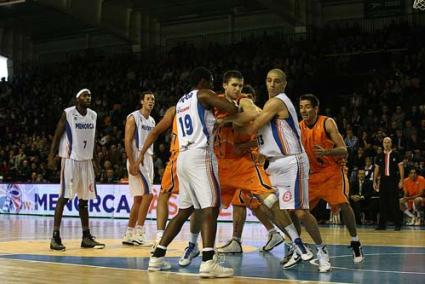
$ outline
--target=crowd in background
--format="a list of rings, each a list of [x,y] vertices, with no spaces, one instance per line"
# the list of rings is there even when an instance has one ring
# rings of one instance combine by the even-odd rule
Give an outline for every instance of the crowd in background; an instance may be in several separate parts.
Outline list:
[[[254,86],[258,93],[258,102],[260,106],[266,101],[265,79],[266,72],[273,67],[282,68],[288,75],[288,94],[295,102],[302,93],[311,92],[317,95],[321,101],[320,112],[334,118],[349,150],[348,171],[351,181],[356,180],[358,170],[365,169],[367,179],[372,180],[374,157],[382,151],[382,139],[387,136],[392,138],[394,147],[404,158],[405,168],[416,167],[420,175],[425,175],[425,98],[423,85],[425,72],[425,39],[421,35],[425,29],[402,24],[394,24],[378,32],[368,33],[357,27],[328,28],[314,33],[306,39],[293,41],[286,40],[284,36],[270,35],[248,38],[238,43],[230,45],[210,44],[201,48],[187,43],[181,43],[160,58],[145,59],[134,55],[122,55],[107,58],[97,51],[89,50],[76,54],[71,54],[65,63],[52,65],[29,65],[8,81],[2,80],[0,84],[0,175],[4,181],[42,183],[59,182],[59,170],[47,169],[47,157],[56,124],[64,108],[73,104],[74,93],[83,88],[90,88],[93,98],[92,107],[98,114],[97,131],[98,137],[96,149],[101,167],[97,180],[102,183],[126,182],[127,176],[125,162],[126,158],[123,140],[126,115],[138,108],[138,94],[144,90],[152,90],[156,96],[156,104],[152,115],[158,122],[168,107],[175,104],[177,98],[188,91],[187,78],[191,69],[200,65],[207,66],[215,75],[215,90],[220,93],[221,77],[226,70],[237,69],[244,74],[245,82]],[[161,136],[154,150],[155,183],[159,183],[169,155],[168,150],[169,134]]]

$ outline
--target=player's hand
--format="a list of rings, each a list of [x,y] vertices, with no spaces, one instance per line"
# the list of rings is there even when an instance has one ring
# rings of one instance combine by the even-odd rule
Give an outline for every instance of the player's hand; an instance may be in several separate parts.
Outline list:
[[[48,159],[48,168],[51,170],[56,170],[56,161],[54,155],[49,154]]]
[[[316,156],[318,157],[322,157],[328,154],[328,150],[317,144],[316,143],[313,147],[313,151]]]
[[[134,176],[138,175],[139,173],[139,163],[135,162],[137,163],[131,164],[130,162],[129,169],[129,173]]]
[[[361,199],[359,195],[352,195],[351,198],[354,202],[356,202],[360,200]]]
[[[378,183],[374,181],[373,184],[373,189],[377,192],[379,192],[379,184]]]

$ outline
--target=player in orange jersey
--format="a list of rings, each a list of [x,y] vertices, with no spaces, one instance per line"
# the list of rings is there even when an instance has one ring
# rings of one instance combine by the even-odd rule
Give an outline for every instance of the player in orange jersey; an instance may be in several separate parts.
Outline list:
[[[241,115],[238,114],[230,116],[226,113],[220,112],[215,113],[216,118],[221,119],[222,123],[216,130],[216,135],[215,152],[217,157],[219,168],[219,176],[222,193],[222,207],[228,207],[236,190],[241,189],[248,196],[252,196],[247,203],[254,198],[258,198],[264,206],[260,206],[267,212],[268,216],[279,229],[289,235],[296,245],[296,249],[300,253],[303,260],[310,260],[313,256],[311,251],[305,247],[289,217],[285,211],[279,209],[277,197],[269,179],[262,166],[257,163],[251,149],[241,152],[236,150],[234,145],[246,143],[256,138],[255,134],[249,135],[245,133],[245,124],[252,120],[254,115],[258,114],[258,109],[250,98],[241,97],[241,89],[243,85],[243,75],[238,71],[229,71],[224,74],[223,85],[225,91],[224,98],[238,105]],[[237,120],[239,127],[228,123],[234,119]],[[226,245],[237,245],[237,240],[233,239],[231,243]],[[260,212],[260,208],[252,208],[254,212]],[[222,252],[226,247],[220,249]]]
[[[142,161],[147,149],[152,145],[159,135],[171,128],[170,157],[163,174],[161,182],[161,188],[157,202],[157,227],[156,240],[154,246],[159,242],[164,232],[169,213],[168,210],[168,201],[171,195],[172,194],[179,194],[179,186],[176,167],[179,146],[178,137],[176,133],[177,129],[175,117],[176,111],[175,106],[171,106],[166,112],[161,120],[150,133],[147,137],[142,149],[141,148],[139,160]],[[193,258],[199,255],[198,242],[198,238],[200,230],[201,219],[200,210],[195,210],[190,219],[190,229],[191,235],[189,243],[179,261],[179,266],[188,266]]]
[[[346,226],[352,238],[351,245],[353,252],[353,259],[354,263],[359,263],[363,261],[364,257],[361,245],[357,235],[355,216],[347,197],[349,190],[346,182],[347,176],[343,173],[342,162],[347,155],[347,148],[334,120],[325,116],[319,115],[319,101],[317,97],[311,94],[307,94],[300,97],[300,111],[302,118],[300,125],[302,141],[310,163],[309,188],[309,193],[310,211],[316,206],[320,199],[322,199],[329,203],[333,209],[340,208]]]
[[[267,242],[260,250],[266,252],[270,251],[284,241],[282,235],[277,231],[264,212],[259,209],[261,205],[260,201],[250,194],[239,189],[232,195],[234,188],[223,188],[223,177],[226,181],[227,177],[226,172],[231,173],[234,171],[233,164],[227,164],[225,160],[220,160],[221,154],[226,151],[220,151],[220,145],[217,139],[216,150],[216,154],[218,158],[220,179],[222,186],[222,203],[223,207],[228,207],[231,202],[233,213],[233,233],[232,238],[221,247],[217,248],[218,252],[223,253],[242,253],[241,238],[246,218],[246,208],[248,207],[266,228],[268,232],[268,238]],[[248,136],[246,139],[253,142],[251,147],[244,149],[238,145],[246,144],[241,141],[237,141],[236,144],[232,143],[227,144],[223,147],[230,147],[229,152],[251,151],[252,158],[259,169],[259,173],[263,172],[264,160],[260,158],[259,154],[256,148],[256,138],[252,139]],[[224,88],[226,92],[235,89],[238,97],[246,97],[254,101],[256,93],[252,86],[247,85],[242,88],[242,96],[240,93],[240,80],[233,80],[233,85],[228,82],[224,82]],[[223,143],[227,142],[221,141]]]
[[[421,211],[422,213],[425,206],[425,178],[417,174],[417,168],[411,168],[409,172],[409,177],[405,178],[403,183],[404,195],[400,200],[400,208],[405,214],[411,218],[411,220],[407,225],[420,225],[423,220],[421,216]],[[409,210],[413,209],[413,213]]]

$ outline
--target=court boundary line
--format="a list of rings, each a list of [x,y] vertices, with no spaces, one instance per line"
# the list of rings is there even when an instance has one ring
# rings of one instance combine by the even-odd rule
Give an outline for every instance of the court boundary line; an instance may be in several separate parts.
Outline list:
[[[58,262],[52,262],[41,260],[13,259],[15,258],[0,258],[0,260],[16,261],[20,261],[32,263],[45,263],[57,265],[70,266],[75,266],[93,268],[107,269],[118,270],[131,271],[149,273],[154,273],[173,274],[181,276],[188,276],[197,278],[204,279],[199,277],[199,274],[193,273],[182,272],[166,271],[160,271],[150,272],[147,270],[142,269],[126,268],[111,267],[101,266],[97,266],[85,264],[68,263]],[[295,279],[283,279],[269,278],[259,277],[239,276],[235,276],[232,278],[251,279],[267,281],[293,282]],[[309,280],[302,280],[298,279],[294,281],[304,282],[305,281],[317,283],[322,283],[343,284],[351,284],[351,282],[332,282]],[[214,278],[217,279],[226,279],[224,278]],[[206,280],[209,278],[205,278]]]

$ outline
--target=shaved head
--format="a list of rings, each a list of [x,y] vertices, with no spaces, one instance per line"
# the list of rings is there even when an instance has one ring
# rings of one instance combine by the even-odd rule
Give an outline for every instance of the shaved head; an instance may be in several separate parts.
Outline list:
[[[278,76],[281,80],[285,80],[286,82],[286,74],[283,70],[276,68],[275,69],[271,69],[268,73],[268,75],[273,73]]]

